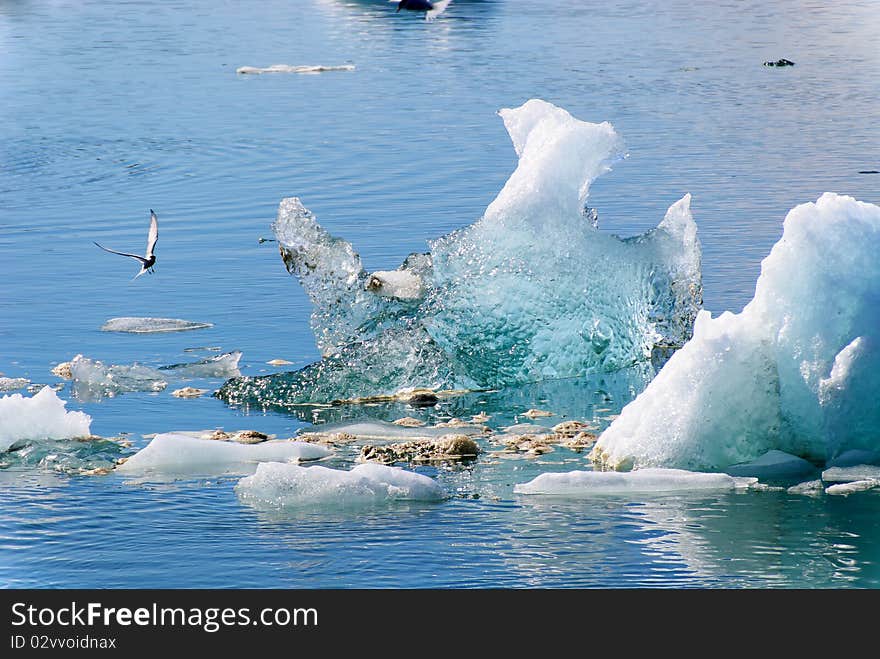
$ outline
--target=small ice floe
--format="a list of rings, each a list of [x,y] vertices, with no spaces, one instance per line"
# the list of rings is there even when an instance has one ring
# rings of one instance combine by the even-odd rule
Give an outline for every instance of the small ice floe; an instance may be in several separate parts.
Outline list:
[[[268,365],[277,366],[290,365],[294,363],[284,359],[273,359],[266,362]]]
[[[880,479],[866,479],[831,485],[825,489],[825,493],[829,495],[840,495],[847,496],[856,492],[865,491],[880,487]]]
[[[736,478],[727,474],[696,472],[675,469],[645,468],[630,472],[575,471],[562,473],[545,473],[526,483],[516,485],[513,491],[519,494],[541,495],[577,496],[641,494],[672,492],[684,492],[698,490],[727,490],[746,489],[758,482],[756,478]]]
[[[530,419],[554,416],[553,412],[537,409],[530,409],[521,415]]]
[[[413,300],[421,298],[424,292],[422,279],[416,274],[408,270],[397,270],[393,271],[378,271],[371,274],[366,280],[365,289],[378,295],[385,297],[407,300]]]
[[[203,395],[209,391],[206,389],[202,389],[191,387],[186,387],[173,391],[171,395],[180,398],[197,398]]]
[[[788,488],[787,488],[786,492],[790,494],[813,496],[819,496],[824,492],[825,486],[821,480],[811,480],[809,481],[802,482]]]
[[[278,73],[313,74],[335,71],[351,71],[355,70],[354,64],[334,65],[300,65],[276,64],[268,67],[243,66],[236,69],[236,74],[255,74]]]
[[[186,331],[214,327],[211,323],[198,322],[171,318],[137,317],[119,317],[110,319],[100,328],[104,331],[134,333],[152,333]]]
[[[90,436],[91,417],[83,412],[66,410],[66,401],[60,399],[50,387],[45,387],[31,398],[18,394],[13,394],[0,397],[0,451],[6,451],[19,442],[27,440],[64,439]]]
[[[735,476],[753,476],[760,479],[773,478],[796,478],[811,475],[818,471],[817,467],[808,461],[801,458],[779,450],[770,450],[755,460],[747,463],[742,463],[730,466],[725,471],[729,474]]]
[[[138,364],[126,365],[118,365],[106,364],[98,360],[93,360],[78,354],[70,363],[74,390],[78,398],[112,397],[120,393],[139,391],[151,391],[156,392],[164,390],[167,385],[166,377],[158,370]]]
[[[23,378],[18,378],[0,377],[0,392],[5,392],[16,391],[25,388],[30,384],[30,380]]]
[[[406,427],[418,427],[426,425],[424,421],[411,417],[404,417],[396,420],[392,422],[393,424]]]
[[[863,480],[880,480],[880,466],[863,464],[846,467],[832,467],[822,472],[822,479],[824,482],[837,483],[842,483],[853,482]]]
[[[284,440],[264,441],[251,445],[230,441],[219,441],[199,438],[177,433],[163,433],[155,436],[147,446],[117,467],[117,472],[139,476],[154,476],[246,474],[253,473],[258,463],[272,461],[311,460],[323,458],[330,454],[329,450],[316,444]]]
[[[272,507],[284,507],[305,506],[319,504],[333,506],[350,506],[371,505],[395,501],[440,501],[446,498],[444,491],[433,479],[421,474],[379,464],[361,464],[348,471],[316,466],[303,467],[298,465],[268,462],[258,465],[254,475],[241,479],[235,487],[236,494],[245,502]]]
[[[387,445],[366,445],[362,447],[359,459],[366,462],[378,462],[384,464],[393,464],[399,462],[417,463],[422,462],[441,462],[459,460],[475,459],[481,451],[474,439],[466,435],[458,434],[448,434],[435,439],[425,439]]]
[[[356,440],[377,441],[394,441],[438,438],[450,433],[450,427],[432,426],[406,426],[382,421],[370,420],[353,422],[344,422],[312,426],[300,432],[299,437],[309,437],[312,442],[323,436],[327,437],[340,434],[352,437]],[[484,426],[467,425],[455,427],[455,434],[461,434],[470,436],[481,435],[485,433]]]
[[[491,416],[481,411],[481,412],[472,416],[471,422],[475,424],[481,424],[486,422],[490,420]]]
[[[233,351],[191,363],[182,363],[159,367],[159,371],[172,371],[175,376],[184,377],[213,378],[221,378],[236,377],[240,375],[238,366],[242,355],[241,351]]]

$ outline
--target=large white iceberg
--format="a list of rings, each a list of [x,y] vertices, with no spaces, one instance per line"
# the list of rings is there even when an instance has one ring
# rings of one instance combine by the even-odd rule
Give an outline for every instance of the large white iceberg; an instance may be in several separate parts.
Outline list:
[[[18,394],[0,396],[0,451],[5,451],[18,442],[26,440],[63,439],[90,436],[91,417],[83,412],[65,410],[66,402],[60,399],[52,388],[46,386],[33,396],[29,397]]]
[[[155,436],[147,446],[116,468],[119,473],[143,476],[212,475],[253,473],[259,463],[270,461],[307,460],[319,459],[330,455],[330,450],[316,444],[295,441],[273,440],[255,444],[244,444],[228,441],[203,439],[177,433],[166,433]]]
[[[877,451],[880,446],[880,288],[880,207],[828,192],[816,201],[792,208],[785,219],[783,236],[764,260],[753,300],[738,314],[726,312],[713,319],[706,310],[698,313],[692,339],[668,361],[659,374],[600,436],[592,455],[603,466],[618,469],[648,466],[677,467],[700,470],[722,469],[732,464],[751,461],[774,448],[820,464],[848,451]]]
[[[299,280],[313,304],[312,327],[324,360],[294,373],[230,380],[218,394],[229,402],[262,405],[290,405],[396,392],[404,387],[455,389],[494,387],[617,370],[650,359],[655,350],[683,344],[690,336],[692,323],[701,302],[700,249],[687,195],[671,206],[659,226],[643,235],[624,239],[599,231],[585,205],[591,183],[622,155],[622,142],[610,124],[582,122],[552,104],[534,98],[520,107],[499,111],[519,159],[516,170],[477,223],[430,242],[430,253],[410,255],[396,272],[367,273],[352,245],[326,231],[298,198],[283,199],[273,228],[286,268]]]
[[[373,463],[361,464],[348,471],[317,466],[302,467],[298,465],[268,462],[259,465],[255,474],[240,480],[234,489],[242,500],[270,507],[279,507],[324,504],[339,506],[355,506],[400,500],[419,501],[439,501],[445,498],[444,490],[430,477],[401,469]]]
[[[526,483],[516,485],[513,491],[519,494],[540,495],[572,496],[642,494],[702,490],[730,490],[746,488],[758,480],[754,478],[736,478],[727,474],[694,472],[678,469],[647,468],[629,472],[576,471],[557,473],[544,473]]]

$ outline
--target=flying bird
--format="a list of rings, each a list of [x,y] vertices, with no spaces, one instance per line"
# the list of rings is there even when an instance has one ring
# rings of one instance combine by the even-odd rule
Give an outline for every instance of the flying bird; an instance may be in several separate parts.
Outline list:
[[[432,20],[441,13],[444,12],[452,0],[388,0],[391,2],[397,2],[398,4],[396,12],[403,10],[417,11],[426,12],[426,20]]]
[[[111,253],[137,259],[141,264],[141,269],[133,279],[137,279],[141,275],[148,271],[154,273],[153,267],[156,262],[154,251],[158,238],[158,223],[156,214],[150,208],[150,214],[151,220],[148,235],[146,253],[144,257],[134,254],[115,251],[104,247],[97,242],[93,243],[103,250]]]

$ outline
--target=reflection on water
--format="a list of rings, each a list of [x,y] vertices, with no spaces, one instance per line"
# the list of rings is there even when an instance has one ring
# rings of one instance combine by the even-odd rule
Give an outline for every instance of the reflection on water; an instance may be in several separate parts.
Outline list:
[[[432,239],[474,221],[500,189],[516,162],[496,110],[542,96],[587,121],[611,120],[628,145],[629,157],[590,189],[604,231],[630,236],[652,227],[670,204],[690,191],[702,246],[706,307],[737,310],[751,297],[760,261],[778,237],[786,210],[829,189],[878,203],[875,177],[856,173],[880,168],[880,124],[876,120],[880,16],[873,3],[851,0],[810,7],[794,0],[777,3],[561,3],[550,0],[458,1],[431,23],[380,0],[267,0],[258,9],[208,1],[86,3],[0,2],[0,274],[8,284],[0,289],[0,372],[52,384],[51,367],[80,353],[107,363],[160,365],[192,360],[187,348],[210,345],[243,352],[241,371],[248,376],[279,371],[265,362],[282,357],[298,368],[318,358],[308,321],[310,303],[286,273],[273,243],[262,244],[281,198],[298,194],[332,232],[353,241],[369,271],[393,268]],[[630,502],[609,498],[570,502],[512,495],[512,486],[543,471],[582,468],[585,456],[561,449],[535,460],[504,460],[434,473],[453,498],[430,507],[404,504],[344,514],[302,511],[293,517],[246,508],[233,494],[234,479],[131,485],[116,476],[72,476],[54,467],[93,468],[119,457],[116,446],[93,454],[76,445],[38,446],[0,469],[0,584],[50,586],[843,586],[880,587],[877,549],[880,496],[871,492],[845,497],[796,497],[778,492],[666,497]],[[167,391],[69,403],[93,416],[92,432],[109,437],[126,431],[137,449],[147,433],[225,427],[291,435],[306,422],[410,415],[428,420],[487,411],[493,428],[515,422],[532,406],[556,412],[541,424],[582,417],[602,428],[641,387],[639,378],[605,381],[564,381],[445,399],[432,409],[400,406],[305,408],[287,412],[229,408],[214,397],[178,400]],[[91,242],[140,246],[149,208],[161,217],[156,275],[132,283],[129,264],[107,260]],[[178,317],[215,323],[196,333],[134,336],[99,332],[106,319],[121,316]],[[355,63],[355,71],[345,74],[238,76],[237,66]],[[797,64],[778,71],[761,64],[782,56]],[[193,381],[184,384],[215,389],[219,381]],[[351,464],[347,452],[333,465]]]

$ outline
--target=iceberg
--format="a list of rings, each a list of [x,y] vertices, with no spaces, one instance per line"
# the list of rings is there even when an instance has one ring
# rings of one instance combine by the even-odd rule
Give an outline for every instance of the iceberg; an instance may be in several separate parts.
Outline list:
[[[701,300],[700,250],[688,194],[671,206],[658,226],[645,234],[624,239],[597,230],[593,210],[585,211],[590,183],[623,154],[622,141],[609,123],[588,123],[547,102],[532,99],[520,107],[499,111],[519,159],[516,169],[478,222],[429,243],[429,253],[410,255],[396,271],[366,272],[353,246],[325,230],[297,197],[282,199],[273,228],[286,269],[299,280],[314,307],[310,322],[323,360],[295,372],[229,380],[217,395],[232,404],[287,406],[393,393],[403,388],[456,389],[491,388],[615,371],[650,360],[655,351],[682,345],[688,338]]]
[[[651,466],[712,470],[754,460],[770,450],[780,450],[819,465],[854,451],[871,454],[880,449],[880,407],[876,400],[880,387],[880,233],[880,207],[827,192],[815,202],[794,207],[784,220],[783,235],[764,260],[752,301],[738,314],[726,312],[714,319],[706,310],[697,315],[693,338],[670,358],[656,377],[601,435],[591,457],[604,468],[623,469]]]
[[[101,331],[135,333],[155,333],[185,331],[214,327],[211,323],[198,322],[171,318],[139,317],[119,317],[110,319],[101,327]]]
[[[115,469],[118,473],[151,476],[248,474],[255,470],[258,463],[270,461],[313,460],[327,457],[331,451],[319,445],[287,440],[272,440],[254,444],[243,444],[231,441],[203,439],[180,433],[163,433],[155,436],[148,445]]]
[[[629,472],[574,471],[559,473],[543,473],[527,483],[517,484],[514,488],[514,493],[532,495],[579,496],[642,494],[705,490],[726,490],[745,489],[757,482],[757,478],[736,478],[727,474],[695,472],[676,469],[647,468]]]
[[[339,506],[357,506],[403,500],[432,502],[444,500],[446,496],[441,486],[427,476],[402,469],[373,463],[361,464],[348,471],[317,466],[304,467],[299,465],[268,462],[259,465],[253,475],[240,479],[234,490],[243,501],[270,507],[283,507],[319,504]]]
[[[0,451],[6,451],[18,443],[28,440],[63,439],[90,436],[91,417],[83,412],[66,410],[66,401],[61,400],[50,386],[45,386],[31,398],[18,394],[5,395],[0,398]]]

